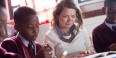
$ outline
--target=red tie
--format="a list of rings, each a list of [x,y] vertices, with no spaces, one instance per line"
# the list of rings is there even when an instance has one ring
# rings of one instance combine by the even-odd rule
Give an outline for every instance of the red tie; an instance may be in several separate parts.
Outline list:
[[[112,26],[112,28],[116,33],[116,26]]]

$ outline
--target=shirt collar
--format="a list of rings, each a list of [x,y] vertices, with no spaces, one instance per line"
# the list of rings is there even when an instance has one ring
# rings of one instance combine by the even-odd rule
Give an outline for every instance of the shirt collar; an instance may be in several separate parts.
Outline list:
[[[108,23],[105,21],[106,26],[112,30],[113,30],[112,27],[112,26],[116,26],[116,24],[112,24]]]
[[[56,26],[56,30],[59,36],[59,37],[64,36],[69,36],[70,34],[67,34],[62,31],[58,26]],[[75,28],[76,28],[75,24],[74,23],[70,29],[71,34]]]
[[[29,41],[27,40],[19,34],[18,36],[19,36],[26,47],[28,47]]]

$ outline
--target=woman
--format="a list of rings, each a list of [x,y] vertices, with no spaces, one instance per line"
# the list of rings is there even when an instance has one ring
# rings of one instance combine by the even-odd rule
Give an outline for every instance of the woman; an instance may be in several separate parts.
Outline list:
[[[45,35],[44,42],[47,43],[47,42],[51,43],[54,50],[55,54],[58,58],[60,58],[64,51],[67,51],[68,52],[68,56],[80,56],[84,55],[82,56],[89,55],[95,53],[93,50],[94,50],[94,49],[90,40],[88,34],[86,30],[83,26],[83,22],[81,13],[79,9],[74,3],[72,0],[62,0],[56,7],[53,13],[53,18],[51,22],[51,28]],[[87,50],[91,50],[90,51],[86,51],[89,53],[84,52]]]

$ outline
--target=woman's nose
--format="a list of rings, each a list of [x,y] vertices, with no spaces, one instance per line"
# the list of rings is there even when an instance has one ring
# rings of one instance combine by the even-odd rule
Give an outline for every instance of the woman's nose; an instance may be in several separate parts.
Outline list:
[[[71,17],[68,17],[68,22],[72,21],[71,20]]]

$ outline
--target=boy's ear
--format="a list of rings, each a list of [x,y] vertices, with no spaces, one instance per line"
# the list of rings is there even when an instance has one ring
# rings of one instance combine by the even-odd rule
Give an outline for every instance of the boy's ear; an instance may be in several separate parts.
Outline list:
[[[18,30],[18,26],[16,25],[14,25],[15,30]]]
[[[105,7],[102,7],[102,11],[105,15]]]

